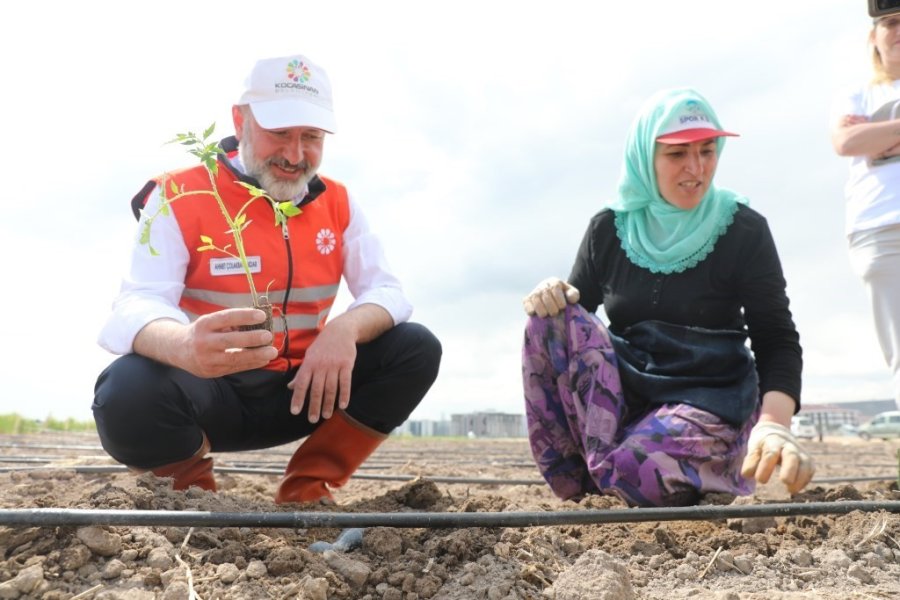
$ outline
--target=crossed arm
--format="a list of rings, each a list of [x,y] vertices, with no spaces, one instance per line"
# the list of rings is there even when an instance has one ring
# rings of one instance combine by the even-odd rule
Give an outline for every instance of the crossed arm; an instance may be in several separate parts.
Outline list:
[[[885,158],[900,155],[900,119],[887,121],[871,122],[866,116],[849,114],[842,117],[832,132],[832,142],[835,152],[841,156],[864,156],[870,159]]]

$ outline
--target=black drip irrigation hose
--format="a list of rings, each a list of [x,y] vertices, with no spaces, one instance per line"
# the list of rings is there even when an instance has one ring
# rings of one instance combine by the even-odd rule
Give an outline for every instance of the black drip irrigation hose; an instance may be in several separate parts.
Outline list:
[[[365,474],[357,472],[350,477],[355,480],[400,481],[412,481],[418,479],[423,479],[436,483],[486,485],[517,485],[540,486],[547,484],[543,479],[481,478],[400,474],[396,475],[378,474]],[[43,466],[13,467],[0,467],[0,473],[8,472],[62,470],[72,471],[78,474],[95,474],[127,472],[128,468],[120,465],[41,465]],[[877,476],[839,477],[813,479],[809,485],[860,482],[893,481],[897,479],[897,473]],[[283,476],[284,468],[266,469],[216,466],[213,470],[217,473]]]
[[[219,461],[221,462],[213,468],[218,472],[226,472],[222,469],[228,469],[228,472],[254,473],[259,473],[263,471],[267,473],[273,473],[277,470],[279,474],[284,474],[285,463],[271,463],[273,462],[260,463],[240,461]],[[392,468],[395,466],[390,466],[365,463],[356,468],[361,471],[384,471]],[[5,462],[0,459],[0,463]]]
[[[247,469],[247,473],[257,472],[264,469],[268,470],[282,468],[283,462],[271,461],[233,460],[218,458],[219,464],[216,468]],[[457,467],[463,465],[475,464],[497,468],[518,469],[535,469],[535,463],[520,462],[512,463],[485,463],[481,461],[433,461],[429,460],[424,462],[422,466],[432,467],[441,466]],[[73,459],[106,461],[109,457],[104,455],[93,456],[71,457],[64,456],[46,457],[37,456],[33,457],[4,457],[0,454],[0,463],[25,463],[44,464]],[[843,462],[818,463],[818,467],[852,466],[860,468],[896,468],[898,463],[865,463]],[[395,463],[367,462],[358,467],[358,470],[385,470],[398,467],[405,467],[411,461],[404,461]]]
[[[889,475],[875,476],[840,477],[820,478],[813,479],[810,483],[811,485],[820,484],[828,484],[848,482],[861,482],[884,481],[897,481],[897,473]]]
[[[0,464],[14,463],[23,464],[35,464],[46,465],[55,463],[60,466],[64,466],[66,461],[77,460],[106,461],[109,457],[103,456],[69,457],[60,456],[52,457],[30,457],[21,456],[5,457],[0,454]],[[231,461],[222,461],[226,463],[216,468],[244,469],[248,472],[254,472],[261,469],[279,469],[283,473],[285,463],[277,462]],[[361,470],[384,470],[397,466],[366,463],[357,468]]]
[[[804,515],[845,514],[854,511],[900,513],[900,501],[848,501],[842,502],[780,503],[757,505],[700,506],[541,512],[441,513],[414,512],[402,513],[242,512],[58,509],[0,509],[0,525],[15,527],[42,527],[99,525],[120,526],[238,527],[299,528],[354,528],[377,527],[412,528],[517,527],[688,520],[718,520],[736,518],[781,517]]]
[[[0,463],[50,463],[62,460],[83,460],[106,461],[109,455],[74,456],[70,455],[12,456],[5,456],[0,453]],[[535,466],[534,462],[506,462],[464,461],[442,460],[426,460],[425,463],[429,466],[487,465],[500,468],[526,468],[533,469]],[[251,460],[216,457],[220,464],[241,468],[276,468],[284,464],[284,461],[272,460]],[[357,469],[366,470],[381,470],[405,466],[411,462],[410,460],[374,460],[365,462]],[[894,466],[890,464],[860,465],[853,463],[846,463],[858,466]]]
[[[91,450],[104,451],[101,445],[36,444],[4,443],[0,441],[0,448],[21,449],[64,450],[70,451],[75,450]],[[379,448],[372,456],[378,459],[408,460],[421,458],[422,453],[402,448]],[[472,462],[484,462],[486,454],[488,460],[497,460],[499,455],[499,459],[508,460],[521,460],[522,454],[511,454],[507,452],[499,453],[487,451],[480,449],[470,449],[459,448],[455,454],[472,455],[477,456],[478,460]],[[286,449],[279,447],[265,449],[241,451],[242,454],[253,454],[282,455],[289,456],[293,454],[294,448]],[[427,440],[427,436],[416,439]]]
[[[350,479],[363,480],[394,481],[411,481],[421,478],[437,483],[464,483],[490,485],[545,485],[545,481],[541,479],[481,478],[449,477],[422,475],[392,475],[355,473]],[[15,471],[32,471],[65,470],[81,474],[120,473],[128,471],[127,467],[119,465],[53,465],[36,467],[0,467],[0,473]],[[215,467],[214,471],[218,473],[267,475],[284,476],[284,468],[274,469]]]

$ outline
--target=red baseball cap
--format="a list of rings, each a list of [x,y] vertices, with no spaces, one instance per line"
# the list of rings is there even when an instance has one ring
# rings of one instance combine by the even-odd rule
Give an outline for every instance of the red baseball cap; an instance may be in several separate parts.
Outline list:
[[[702,105],[695,101],[687,101],[679,112],[672,116],[667,124],[656,138],[657,142],[667,144],[686,144],[724,136],[738,136],[738,134],[719,129],[712,118],[704,111]]]

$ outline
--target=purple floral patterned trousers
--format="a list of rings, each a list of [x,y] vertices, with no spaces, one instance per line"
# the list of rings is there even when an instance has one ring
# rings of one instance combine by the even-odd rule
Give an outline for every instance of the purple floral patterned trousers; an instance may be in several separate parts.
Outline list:
[[[713,414],[685,404],[652,406],[642,414],[630,414],[623,394],[615,354],[606,328],[597,317],[576,304],[554,317],[531,317],[527,323],[523,351],[523,382],[530,443],[537,466],[555,494],[563,499],[578,499],[589,493],[616,495],[632,506],[674,506],[695,504],[702,494],[713,492],[747,495],[754,491],[754,482],[739,475],[751,428],[758,418],[758,412],[739,430]]]

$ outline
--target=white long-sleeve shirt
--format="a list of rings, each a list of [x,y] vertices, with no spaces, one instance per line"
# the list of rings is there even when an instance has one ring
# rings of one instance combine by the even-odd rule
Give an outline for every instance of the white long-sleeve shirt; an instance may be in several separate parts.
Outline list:
[[[173,214],[155,219],[151,232],[151,244],[159,255],[152,256],[148,246],[140,243],[141,223],[132,248],[129,272],[122,282],[119,295],[113,303],[112,311],[101,330],[98,340],[100,346],[115,354],[126,354],[133,351],[133,341],[142,328],[152,321],[165,318],[188,324],[191,319],[179,308],[189,257],[189,251],[183,239],[176,218]],[[404,294],[399,281],[390,270],[380,239],[369,228],[368,223],[359,206],[350,194],[349,198],[350,220],[343,237],[343,277],[354,300],[347,310],[363,304],[374,304],[382,307],[390,314],[395,324],[407,321],[412,314],[412,306]],[[145,215],[156,214],[160,200],[158,190],[153,190],[148,197]],[[240,160],[233,160],[232,165],[243,171]]]

